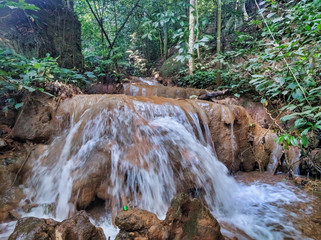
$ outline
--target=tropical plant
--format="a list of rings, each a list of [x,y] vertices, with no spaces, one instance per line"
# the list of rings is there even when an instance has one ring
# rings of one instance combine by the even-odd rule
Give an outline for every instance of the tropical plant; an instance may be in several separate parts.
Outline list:
[[[35,59],[30,60],[20,55],[13,53],[11,50],[0,48],[0,75],[1,79],[0,84],[1,87],[0,92],[1,95],[8,95],[5,106],[3,110],[7,111],[9,107],[18,108],[22,106],[22,103],[18,102],[13,98],[9,98],[11,93],[24,89],[30,92],[38,91],[45,92],[45,90],[41,87],[42,83],[51,82],[58,80],[67,84],[74,84],[81,87],[96,79],[96,76],[90,72],[86,72],[85,74],[81,74],[76,71],[58,67],[57,58],[52,58],[48,53],[45,58]]]

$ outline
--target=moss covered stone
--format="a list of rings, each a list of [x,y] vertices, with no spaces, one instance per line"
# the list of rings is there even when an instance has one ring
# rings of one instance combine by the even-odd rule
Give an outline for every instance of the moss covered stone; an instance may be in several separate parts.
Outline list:
[[[181,61],[177,61],[176,59],[177,55],[173,55],[165,61],[160,69],[160,75],[164,77],[171,77],[176,75],[180,72],[179,71],[185,68],[186,62],[182,63]]]

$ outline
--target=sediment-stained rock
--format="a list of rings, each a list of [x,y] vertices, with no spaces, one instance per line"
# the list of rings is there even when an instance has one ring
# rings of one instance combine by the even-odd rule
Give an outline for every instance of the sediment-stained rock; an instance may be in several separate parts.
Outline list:
[[[51,219],[42,219],[31,217],[19,219],[17,223],[14,232],[10,235],[9,240],[27,239],[30,240],[106,240],[105,236],[102,229],[96,227],[90,222],[88,217],[84,211],[82,211],[77,214],[71,218],[64,221],[60,223]]]
[[[224,238],[221,233],[219,224],[215,218],[212,215],[208,209],[200,200],[195,198],[191,199],[187,194],[178,194],[172,201],[170,207],[167,212],[165,220],[162,221],[157,218],[155,214],[139,209],[132,209],[120,212],[116,219],[116,225],[121,229],[115,240],[140,239],[153,240],[151,239],[164,240],[174,239],[181,240],[189,239],[198,240],[223,240]]]

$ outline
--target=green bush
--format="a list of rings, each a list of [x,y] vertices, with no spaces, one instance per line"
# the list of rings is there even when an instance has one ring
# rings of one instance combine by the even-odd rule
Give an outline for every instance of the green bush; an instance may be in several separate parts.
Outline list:
[[[279,110],[290,113],[280,119],[285,123],[293,118],[296,122],[287,129],[283,129],[283,134],[279,137],[278,141],[286,147],[292,145],[296,146],[307,147],[308,143],[307,134],[312,134],[321,130],[321,18],[321,5],[320,1],[310,1],[304,0],[293,6],[293,2],[285,5],[278,4],[276,1],[267,1],[263,3],[260,12],[264,14],[264,19],[253,21],[255,25],[264,26],[259,39],[254,38],[245,34],[238,33],[238,37],[237,48],[233,51],[227,52],[219,59],[223,64],[232,88],[245,89],[255,89],[256,95],[261,96],[261,101],[270,104],[276,103],[278,108],[281,104],[284,107]],[[235,57],[238,59],[237,63],[234,62]],[[249,42],[251,42],[251,48],[249,48]]]
[[[214,86],[216,82],[216,70],[213,70],[209,71],[197,71],[192,75],[185,76],[177,80],[177,81],[180,86],[187,87],[203,88],[207,88],[211,86]]]
[[[40,87],[42,83],[51,82],[58,80],[59,81],[68,84],[73,84],[80,87],[83,87],[91,81],[96,79],[96,76],[90,72],[86,72],[85,74],[81,74],[77,71],[59,67],[56,58],[52,58],[49,54],[44,58],[30,60],[20,55],[13,53],[11,50],[0,48],[0,95],[8,95],[5,106],[3,110],[6,111],[10,107],[18,108],[22,106],[22,103],[17,103],[14,99],[9,97],[9,95],[22,89],[25,89],[31,92],[38,90],[44,92],[44,89]]]

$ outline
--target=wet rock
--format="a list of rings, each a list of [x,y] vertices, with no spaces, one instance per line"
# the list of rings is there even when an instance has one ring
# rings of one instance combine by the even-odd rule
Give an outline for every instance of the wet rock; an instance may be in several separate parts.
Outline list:
[[[210,103],[203,106],[203,107],[208,117],[208,121],[209,128],[214,144],[218,159],[225,164],[225,165],[231,172],[235,172],[239,170],[252,171],[256,169],[265,170],[267,167],[271,159],[273,150],[275,149],[275,140],[276,136],[272,131],[263,128],[255,121],[251,117],[243,107],[232,105],[215,104]],[[280,159],[281,155],[276,157]]]
[[[205,94],[207,91],[204,89],[185,88],[177,87],[168,87],[161,85],[150,85],[139,83],[130,83],[128,84],[124,84],[124,94],[130,96],[136,96],[153,97],[155,96],[169,98],[184,99],[188,99],[192,96],[195,96],[196,99],[198,95]]]
[[[174,239],[181,240],[185,239],[204,240],[222,240],[224,239],[220,231],[220,227],[216,219],[211,214],[205,205],[198,199],[190,199],[187,194],[179,194],[173,199],[166,215],[166,219],[162,221],[158,219],[155,214],[139,209],[131,209],[127,211],[122,211],[116,218],[116,225],[121,229],[115,240],[136,239],[144,239],[148,240],[155,239],[161,240]]]
[[[145,210],[139,209],[129,209],[128,211],[124,211],[119,215],[116,217],[115,222],[117,226],[121,229],[125,229],[125,230],[130,232],[142,230],[143,228],[147,228],[147,229],[154,225],[159,223],[160,222],[155,214],[149,212]]]
[[[102,229],[96,227],[90,222],[88,217],[84,211],[82,211],[73,217],[69,219],[65,220],[58,225],[55,230],[55,240],[105,240],[106,238],[104,234]]]
[[[255,120],[260,126],[264,128],[268,128],[268,125],[273,123],[273,121],[269,115],[268,114],[263,104],[259,102],[255,102],[252,100],[244,97],[238,98],[227,97],[221,100],[211,99],[215,102],[220,104],[235,105],[244,107],[253,120]]]
[[[18,219],[21,217],[14,211],[18,206],[20,201],[23,199],[24,195],[21,189],[14,187],[10,188],[10,184],[7,189],[3,192],[1,192],[0,199],[0,222],[10,219]]]
[[[19,220],[18,221],[15,228],[14,232],[10,235],[9,240],[27,239],[30,240],[51,240],[55,239],[55,228],[57,225],[59,223],[51,219],[40,219],[33,217],[29,217],[27,218],[23,218]]]
[[[0,222],[4,221],[8,219],[17,219],[17,215],[12,212],[17,207],[24,196],[21,189],[17,187],[13,186],[13,182],[16,176],[17,169],[19,165],[16,161],[20,162],[23,156],[12,155],[9,153],[4,154],[0,156],[0,163],[1,161],[0,170]]]
[[[39,143],[47,141],[57,130],[58,127],[54,124],[55,119],[53,117],[56,105],[56,102],[49,96],[42,93],[35,93],[31,94],[33,95],[26,96],[25,103],[21,111],[13,129],[13,138],[22,141],[27,141],[27,140]]]
[[[98,83],[91,85],[85,92],[88,94],[122,94],[124,91],[123,85],[118,83],[116,84],[117,83],[111,84],[107,84]]]
[[[142,238],[151,239],[147,237],[152,234],[155,238],[152,239],[162,239],[164,238],[159,238],[158,234],[155,234],[155,228],[161,229],[161,222],[156,215],[152,213],[145,210],[139,209],[130,209],[127,211],[123,211],[117,216],[115,220],[115,224],[120,228],[120,231],[116,238],[116,240],[134,239],[138,238]]]
[[[9,240],[27,239],[30,240],[105,240],[106,238],[104,235],[103,230],[94,226],[89,220],[89,219],[85,212],[82,211],[75,215],[75,216],[60,223],[51,219],[40,219],[32,217],[24,218],[20,219],[17,223],[14,232],[10,235]]]
[[[187,194],[179,194],[172,200],[171,205],[166,215],[165,223],[170,224],[170,234],[168,239],[180,239],[209,240],[223,240],[224,238],[220,231],[220,226],[216,219],[212,215],[206,206],[198,199],[190,199]]]

